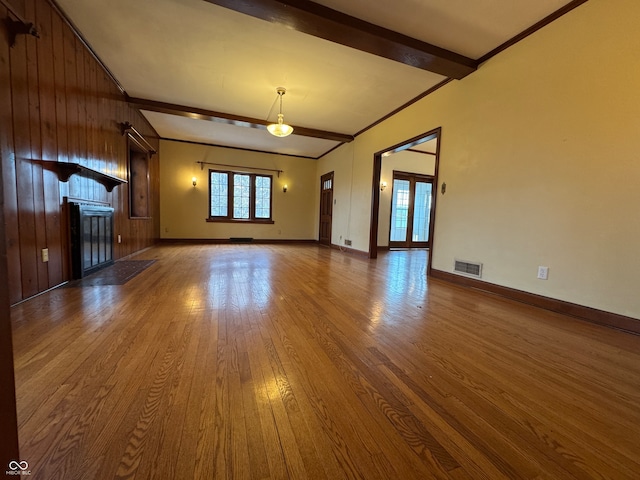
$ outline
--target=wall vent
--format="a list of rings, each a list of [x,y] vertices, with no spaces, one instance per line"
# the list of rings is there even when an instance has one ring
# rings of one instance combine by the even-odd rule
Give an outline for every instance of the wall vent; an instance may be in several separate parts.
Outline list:
[[[458,260],[454,260],[454,271],[465,275],[474,277],[481,278],[482,274],[482,264],[473,262]]]

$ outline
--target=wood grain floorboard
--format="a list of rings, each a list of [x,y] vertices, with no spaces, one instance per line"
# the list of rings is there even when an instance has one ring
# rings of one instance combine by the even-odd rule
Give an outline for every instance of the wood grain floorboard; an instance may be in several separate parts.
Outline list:
[[[134,257],[157,262],[124,285],[56,289],[12,308],[12,318],[21,454],[36,480],[169,479],[173,480],[428,479],[450,480],[553,479],[638,479],[640,459],[640,336],[635,336],[425,277],[427,256],[425,251],[390,251],[371,261],[312,245],[158,245]]]

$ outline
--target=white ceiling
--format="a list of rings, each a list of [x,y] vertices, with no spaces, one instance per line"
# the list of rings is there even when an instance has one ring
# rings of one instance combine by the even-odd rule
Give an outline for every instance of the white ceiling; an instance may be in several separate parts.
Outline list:
[[[277,113],[276,87],[283,86],[288,90],[282,100],[285,122],[295,126],[353,135],[440,83],[446,77],[301,33],[291,28],[252,17],[200,0],[58,0],[58,4],[131,97],[275,122]],[[479,58],[570,2],[566,0],[541,0],[522,2],[510,0],[396,0],[392,3],[366,0],[318,0],[320,4],[366,21],[475,59]],[[144,110],[145,116],[161,137],[318,158],[340,142],[293,134],[281,139],[273,137],[264,130]]]
[[[515,36],[570,2],[563,0],[544,0],[526,1],[502,0],[394,0],[393,4],[381,1],[361,0],[316,0],[320,4],[380,26],[472,58],[477,59]]]

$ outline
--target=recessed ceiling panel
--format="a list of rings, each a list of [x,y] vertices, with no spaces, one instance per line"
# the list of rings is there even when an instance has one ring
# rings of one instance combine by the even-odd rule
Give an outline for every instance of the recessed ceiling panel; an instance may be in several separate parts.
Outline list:
[[[319,157],[337,145],[338,142],[315,138],[298,136],[294,134],[284,138],[274,137],[265,130],[244,127],[155,112],[142,111],[143,115],[146,117],[162,138],[233,147],[259,151],[315,158]]]

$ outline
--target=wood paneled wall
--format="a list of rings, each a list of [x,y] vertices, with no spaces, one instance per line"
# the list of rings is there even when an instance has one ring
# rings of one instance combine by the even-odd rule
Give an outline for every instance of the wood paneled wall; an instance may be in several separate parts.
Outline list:
[[[56,173],[42,164],[40,160],[80,163],[86,167],[127,179],[128,140],[121,134],[119,123],[129,121],[158,150],[158,136],[139,112],[128,105],[125,96],[48,0],[11,0],[11,6],[29,22],[34,22],[41,38],[21,34],[13,47],[9,47],[7,31],[2,21],[0,40],[0,146],[4,168],[4,192],[10,299],[13,304],[70,279],[68,224],[64,198],[107,203],[115,208],[115,235],[122,235],[122,244],[114,243],[114,257],[118,259],[152,245],[159,237],[159,159],[156,153],[150,163],[150,219],[129,219],[128,184],[119,185],[109,194],[104,186],[92,179],[73,175],[68,182],[60,182]],[[42,248],[49,248],[49,263],[41,262]],[[11,15],[0,5],[0,20]]]

